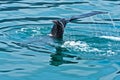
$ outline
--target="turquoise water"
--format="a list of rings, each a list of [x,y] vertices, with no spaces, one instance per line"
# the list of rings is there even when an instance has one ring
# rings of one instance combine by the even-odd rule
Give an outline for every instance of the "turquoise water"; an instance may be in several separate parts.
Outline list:
[[[52,1],[46,0],[0,0],[0,65],[0,80],[120,80],[120,23],[120,10],[119,12],[120,5],[120,1],[118,0],[61,0],[50,0]],[[99,11],[108,12],[108,14],[94,16],[87,18],[74,21],[68,24],[65,30],[63,41],[56,40],[48,36],[53,24],[52,21],[58,19],[62,18],[66,18],[75,15],[79,15],[85,13],[91,12],[92,11]]]

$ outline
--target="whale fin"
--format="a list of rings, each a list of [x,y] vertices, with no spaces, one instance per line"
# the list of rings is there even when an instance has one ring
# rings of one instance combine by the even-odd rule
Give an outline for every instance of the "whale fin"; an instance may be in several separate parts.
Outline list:
[[[80,15],[73,16],[67,20],[70,22],[73,20],[80,19],[84,18],[89,17],[100,14],[107,14],[108,12],[96,11],[92,11],[92,12]]]
[[[64,29],[65,28],[67,23],[72,21],[73,20],[84,18],[92,16],[99,14],[106,14],[107,12],[96,11],[92,11],[92,12],[80,15],[74,16],[68,19],[67,17],[67,19],[63,18],[59,20],[54,20],[53,22],[54,24],[52,29],[51,30],[51,34],[50,35],[55,38],[60,39],[64,38],[63,37]]]

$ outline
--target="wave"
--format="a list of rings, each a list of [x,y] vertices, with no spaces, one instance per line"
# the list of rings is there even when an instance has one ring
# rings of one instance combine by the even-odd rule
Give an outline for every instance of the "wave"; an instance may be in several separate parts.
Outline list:
[[[120,37],[110,36],[100,36],[100,38],[103,38],[116,41],[120,41]]]

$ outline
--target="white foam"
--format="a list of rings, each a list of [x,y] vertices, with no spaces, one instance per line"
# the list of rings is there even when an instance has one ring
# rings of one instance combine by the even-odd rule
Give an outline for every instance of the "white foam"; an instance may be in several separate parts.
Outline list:
[[[87,43],[80,41],[67,41],[61,46],[67,48],[71,50],[79,51],[86,52],[100,52],[100,50],[99,49],[90,47]]]
[[[112,40],[116,41],[120,41],[120,37],[110,36],[100,36],[100,38],[103,38]]]

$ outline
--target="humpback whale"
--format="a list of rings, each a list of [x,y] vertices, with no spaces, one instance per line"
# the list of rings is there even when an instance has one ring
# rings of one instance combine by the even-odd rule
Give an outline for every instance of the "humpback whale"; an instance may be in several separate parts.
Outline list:
[[[106,14],[107,12],[96,11],[92,11],[92,12],[79,15],[75,16],[73,16],[70,18],[63,18],[59,20],[54,20],[53,22],[54,24],[51,30],[50,36],[52,36],[54,38],[58,39],[62,39],[63,38],[64,30],[65,26],[66,28],[66,24],[74,20],[79,19],[80,19],[92,16],[99,14]]]

